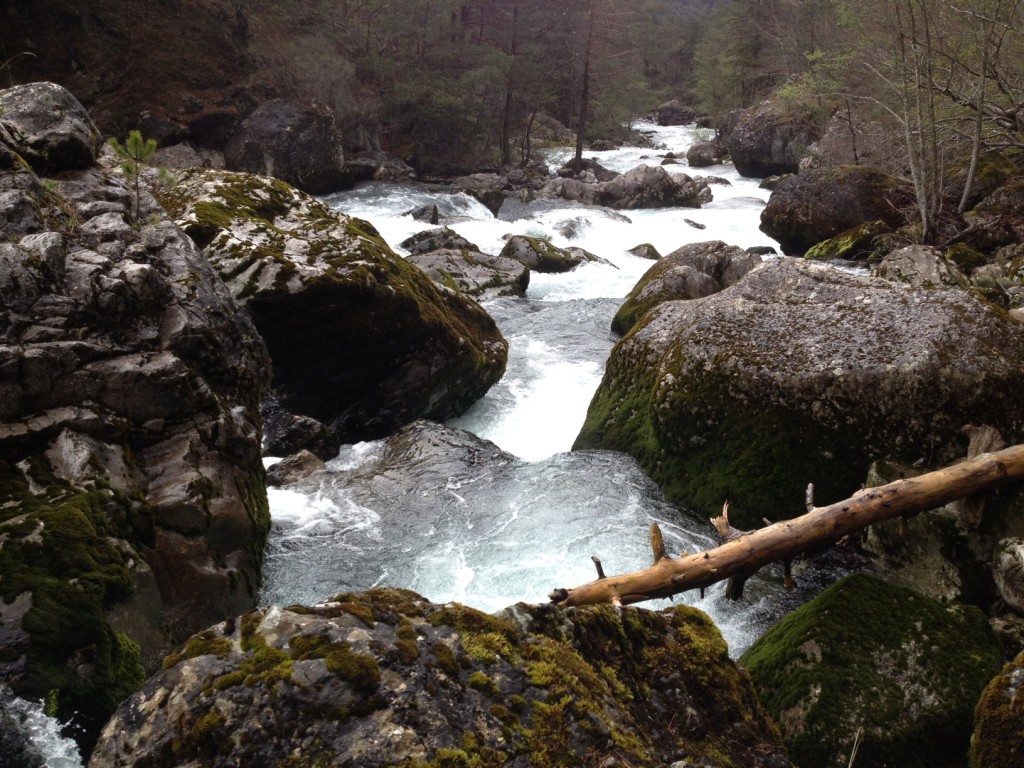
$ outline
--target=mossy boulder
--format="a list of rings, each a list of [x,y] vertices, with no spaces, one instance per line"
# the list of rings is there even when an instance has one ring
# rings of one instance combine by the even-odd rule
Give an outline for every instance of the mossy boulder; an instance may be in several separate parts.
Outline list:
[[[0,115],[7,125],[7,130],[16,132],[19,153],[37,173],[57,173],[63,170],[89,168],[95,161],[102,145],[101,134],[83,106],[70,91],[54,83],[40,82],[15,86],[0,91]]]
[[[407,260],[422,270],[437,283],[460,294],[481,300],[504,296],[525,296],[530,277],[530,267],[515,259],[500,255],[486,254],[479,251],[447,249],[436,249],[428,252],[411,254]]]
[[[818,504],[841,500],[859,488],[873,459],[884,457],[914,461],[946,462],[964,455],[963,424],[991,424],[1011,442],[1024,438],[1024,405],[1018,396],[1024,383],[1024,326],[960,290],[919,290],[885,280],[857,276],[801,259],[775,259],[758,266],[732,287],[702,299],[663,302],[650,309],[614,348],[574,447],[619,450],[633,455],[672,501],[708,515],[718,514],[725,500],[731,500],[731,513],[739,528],[755,527],[764,516],[775,520],[798,514],[807,484],[814,482]]]
[[[970,743],[973,710],[982,690],[1002,664],[1001,649],[982,613],[974,607],[945,606],[919,594],[866,575],[854,575],[839,582],[774,626],[739,659],[753,680],[759,696],[773,716],[796,763],[817,768],[845,768],[849,762],[855,734],[863,727],[863,737],[855,763],[860,768],[880,768],[897,765],[912,768],[963,767]]]
[[[879,235],[891,232],[891,228],[883,220],[865,223],[811,246],[804,255],[805,259],[824,261],[840,260],[849,261],[867,261],[876,256],[877,252],[874,246],[874,240]]]
[[[77,737],[87,746],[120,700],[137,688],[169,646],[210,623],[253,607],[269,520],[260,449],[259,401],[269,382],[269,360],[261,338],[198,250],[144,191],[137,220],[133,195],[122,176],[93,167],[53,167],[55,151],[44,166],[60,173],[44,183],[23,165],[0,171],[0,188],[14,191],[0,205],[29,203],[36,216],[26,232],[23,219],[0,215],[0,537],[0,678],[22,696],[48,700],[61,720],[75,719]],[[0,139],[18,157],[28,148]],[[60,113],[51,122],[62,133]],[[51,146],[41,135],[34,146]]]
[[[665,301],[702,298],[717,292],[732,284],[748,271],[761,262],[761,258],[735,246],[729,246],[720,240],[685,245],[660,260],[642,276],[612,320],[612,330],[620,334],[626,334],[649,309]]]
[[[492,319],[475,301],[436,285],[424,272],[396,255],[367,222],[346,216],[279,180],[253,175],[197,169],[185,172],[161,199],[184,230],[194,238],[234,296],[250,313],[271,354],[279,399],[286,410],[320,420],[335,430],[343,443],[378,438],[419,417],[444,420],[465,410],[504,373],[508,346]]]
[[[429,252],[442,249],[480,251],[477,246],[448,227],[439,227],[434,229],[426,230],[416,233],[400,243],[400,247],[406,250],[412,255]]]
[[[607,607],[563,611],[553,606],[518,605],[493,616],[457,604],[435,605],[408,591],[379,589],[338,595],[318,605],[263,609],[200,632],[166,660],[164,668],[110,720],[89,764],[95,768],[135,765],[174,766],[195,762],[255,765],[326,765],[367,768],[406,768],[615,765],[660,767],[679,760],[725,768],[784,768],[789,765],[774,728],[753,696],[748,677],[729,659],[725,643],[707,616],[689,606],[658,612]]]
[[[790,106],[769,100],[731,117],[731,125],[725,136],[725,145],[738,172],[746,177],[763,177],[797,172],[800,160],[810,145],[820,137],[821,131],[818,118],[812,110],[796,105]]]
[[[971,740],[969,768],[988,768],[992,766],[1019,766],[1024,764],[1024,718],[1021,717],[1019,695],[1024,682],[1024,654],[1020,654],[989,682],[982,694],[974,713],[974,730]]]
[[[939,249],[928,246],[914,245],[899,249],[887,255],[872,271],[873,276],[903,282],[915,287],[924,288],[949,287],[967,287],[968,280],[958,267],[943,254]]]
[[[571,252],[553,245],[549,240],[523,235],[516,235],[508,239],[500,254],[502,258],[509,259],[518,262],[539,273],[561,273],[571,271],[588,259],[581,255],[583,251]]]
[[[761,215],[761,231],[779,242],[784,253],[799,256],[815,245],[870,222],[881,222],[894,229],[904,225],[907,219],[903,212],[913,203],[913,192],[908,183],[871,168],[860,166],[841,166],[815,170],[787,177],[775,187]]]

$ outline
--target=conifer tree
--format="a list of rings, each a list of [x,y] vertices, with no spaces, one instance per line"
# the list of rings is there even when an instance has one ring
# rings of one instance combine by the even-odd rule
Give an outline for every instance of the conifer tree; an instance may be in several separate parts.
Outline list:
[[[149,163],[154,157],[157,146],[157,142],[153,139],[144,139],[138,130],[131,130],[123,145],[116,137],[112,137],[108,143],[122,161],[122,169],[132,188],[134,200],[134,218],[137,226],[139,221],[140,209],[140,186],[142,166]]]

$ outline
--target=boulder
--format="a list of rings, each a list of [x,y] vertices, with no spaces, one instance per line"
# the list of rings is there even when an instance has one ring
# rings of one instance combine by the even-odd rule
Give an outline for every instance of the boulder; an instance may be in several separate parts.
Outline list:
[[[646,312],[663,301],[697,299],[713,294],[732,284],[761,261],[760,257],[749,254],[737,247],[726,245],[722,240],[684,245],[661,260],[647,271],[630,293],[612,320],[612,330],[620,334],[626,334]]]
[[[554,246],[549,240],[522,235],[517,235],[509,238],[502,250],[500,256],[520,263],[535,271],[542,273],[559,273],[571,271],[586,260],[564,249]]]
[[[618,146],[613,141],[606,139],[598,139],[591,142],[589,149],[592,151],[612,151],[618,149]]]
[[[379,438],[420,416],[444,421],[466,409],[504,373],[508,346],[491,318],[475,302],[437,287],[422,271],[395,254],[368,223],[344,215],[279,180],[245,174],[192,169],[180,175],[176,185],[165,193],[162,200],[182,227],[198,243],[235,298],[246,307],[267,344],[274,366],[276,387],[283,407],[290,412],[312,417],[334,429],[343,443]]]
[[[872,276],[903,282],[918,288],[953,287],[964,287],[968,285],[968,280],[953,262],[948,261],[938,249],[929,246],[913,245],[895,251],[886,256],[872,271]]]
[[[511,187],[510,183],[504,178],[495,173],[476,173],[454,179],[451,183],[451,191],[455,193],[463,193],[475,199],[487,208],[496,217],[504,202],[510,193]]]
[[[582,158],[581,167],[581,174],[591,173],[596,181],[602,182],[609,181],[620,175],[619,173],[608,169],[601,165],[597,159],[593,158]],[[576,176],[574,161],[572,159],[557,171],[557,176],[565,178],[575,178]]]
[[[629,253],[640,258],[656,261],[660,259],[661,255],[655,246],[649,243],[642,243],[628,250]]]
[[[322,423],[310,417],[290,413],[282,407],[276,394],[272,393],[261,402],[260,409],[264,429],[263,456],[286,457],[303,450],[307,450],[326,462],[336,457],[341,447],[341,442],[334,430]]]
[[[775,187],[761,215],[761,231],[778,241],[786,255],[801,255],[815,244],[869,222],[880,221],[894,229],[904,225],[907,219],[903,212],[913,201],[913,193],[908,183],[873,169],[860,166],[842,166],[835,168],[818,170],[787,177]]]
[[[660,105],[655,111],[655,119],[658,125],[663,126],[673,126],[690,124],[694,122],[697,116],[697,112],[693,107],[687,106],[676,100],[671,100]]]
[[[440,218],[438,206],[434,203],[429,203],[417,207],[404,213],[416,220],[426,222],[437,227]]]
[[[689,166],[696,168],[710,167],[722,163],[725,153],[724,149],[718,141],[704,141],[695,143],[688,148],[686,157]]]
[[[684,759],[687,765],[741,765],[753,768],[789,768],[776,731],[753,696],[747,676],[729,659],[726,645],[706,615],[685,605],[658,613],[634,608],[567,609],[520,604],[492,616],[458,604],[436,605],[407,590],[379,589],[338,595],[317,605],[262,609],[206,629],[166,659],[165,668],[124,704],[108,725],[89,763],[92,768],[145,765],[283,765],[299,761],[349,768],[383,768],[387,766],[472,766],[581,765],[660,767]]]
[[[63,170],[87,168],[93,164],[102,146],[102,137],[86,110],[70,91],[53,83],[42,82],[16,86],[0,91],[0,116],[8,130],[16,134],[17,150],[37,173],[56,173]]]
[[[1024,405],[1017,394],[1024,385],[1024,326],[961,290],[920,290],[890,281],[853,275],[817,263],[777,258],[764,263],[728,289],[702,299],[664,302],[650,309],[613,350],[575,447],[621,450],[635,456],[672,501],[706,514],[717,514],[727,498],[737,528],[753,528],[762,517],[781,519],[798,513],[807,483],[814,483],[819,505],[846,498],[860,487],[871,461],[878,458],[944,463],[963,456],[961,427],[966,424],[988,424],[1000,430],[1010,444],[1024,438]]]
[[[883,221],[874,221],[859,225],[810,247],[804,255],[806,259],[825,261],[839,260],[844,261],[868,261],[877,256],[876,238],[880,235],[891,233],[891,228]]]
[[[530,276],[530,268],[520,261],[506,256],[486,254],[479,251],[465,249],[459,250],[443,248],[410,255],[406,260],[419,268],[438,284],[474,299],[488,299],[504,296],[525,296]]]
[[[224,148],[226,167],[230,170],[273,176],[311,194],[325,194],[352,186],[352,175],[346,168],[341,135],[330,112],[288,99],[273,99],[262,104],[241,124]]]
[[[1024,730],[1017,705],[1020,690],[1024,683],[1024,652],[1005,665],[1001,672],[993,678],[985,688],[974,712],[974,729],[970,744],[969,763],[970,768],[988,768],[992,766],[1016,766],[1021,764]]]
[[[982,612],[969,606],[946,606],[912,591],[869,576],[857,575],[845,578],[779,622],[739,659],[750,675],[758,694],[778,725],[792,757],[797,764],[822,768],[848,768],[855,734],[864,729],[855,765],[870,768],[895,765],[962,768],[970,744],[972,714],[979,695],[1001,666],[1001,649]],[[1010,765],[993,761],[984,765]]]
[[[345,170],[350,175],[353,182],[374,180],[379,181],[411,181],[415,179],[416,173],[414,169],[404,161],[386,152],[369,150],[359,152],[347,158],[345,164]]]
[[[661,208],[678,206],[699,208],[702,204],[712,199],[707,183],[695,180],[684,174],[670,174],[661,166],[641,165],[606,182],[585,182],[574,179],[560,178],[551,181],[540,191],[540,196],[551,199],[559,198],[591,205],[599,205],[617,209]]]
[[[254,606],[269,519],[261,461],[259,403],[270,377],[267,350],[247,315],[239,312],[225,286],[194,245],[144,191],[137,221],[134,194],[119,173],[52,166],[58,154],[50,153],[46,163],[58,178],[45,185],[26,169],[0,171],[0,186],[35,209],[36,221],[27,235],[19,218],[0,215],[0,543],[0,677],[26,698],[51,698],[58,718],[75,720],[80,741],[87,747],[118,702],[138,687],[170,646],[202,627]],[[56,141],[37,134],[34,147],[54,146]],[[7,146],[11,153],[28,153],[31,147]],[[59,139],[64,125],[54,116]]]
[[[306,449],[302,449],[296,453],[286,457],[270,466],[267,471],[267,487],[284,486],[297,482],[325,469],[326,465],[324,461]]]
[[[479,252],[479,248],[453,230],[447,227],[441,227],[416,233],[400,243],[400,247],[408,251],[411,255],[425,253],[441,249],[454,250],[465,250]]]
[[[820,128],[812,111],[794,107],[790,108],[772,101],[766,101],[757,106],[743,111],[725,136],[725,144],[733,163],[740,174],[747,177],[762,177],[797,172],[800,160],[806,149],[820,137]]]

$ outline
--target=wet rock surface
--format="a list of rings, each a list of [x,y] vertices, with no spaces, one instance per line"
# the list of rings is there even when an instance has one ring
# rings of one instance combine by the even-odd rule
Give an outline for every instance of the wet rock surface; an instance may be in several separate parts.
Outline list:
[[[681,759],[691,764],[785,768],[790,764],[744,673],[729,659],[721,637],[704,613],[685,606],[662,612],[607,607],[565,611],[549,606],[518,605],[491,616],[457,604],[435,605],[409,591],[378,589],[338,595],[318,605],[263,609],[213,627],[197,635],[166,660],[165,668],[124,704],[105,730],[89,766],[215,764],[271,765],[294,759],[360,768],[465,765],[510,766],[572,766],[588,763],[659,767]]]
[[[1024,383],[1019,361],[1024,358],[1024,326],[959,290],[917,289],[792,259],[766,261],[730,288],[700,300],[663,302],[649,311],[614,350],[575,447],[623,450],[635,456],[673,501],[715,515],[728,498],[740,527],[796,514],[808,483],[814,482],[819,503],[844,499],[860,486],[872,459],[882,457],[939,464],[964,455],[964,424],[989,424],[999,429],[1010,443],[1023,437],[1024,410],[1015,394]]]
[[[251,175],[197,169],[183,173],[176,186],[162,198],[186,232],[194,238],[235,297],[251,314],[273,358],[277,393],[284,409],[328,424],[344,443],[378,438],[419,417],[442,419],[458,414],[480,397],[504,372],[508,346],[490,316],[475,302],[435,284],[418,268],[397,256],[366,221],[350,218],[279,181]]]

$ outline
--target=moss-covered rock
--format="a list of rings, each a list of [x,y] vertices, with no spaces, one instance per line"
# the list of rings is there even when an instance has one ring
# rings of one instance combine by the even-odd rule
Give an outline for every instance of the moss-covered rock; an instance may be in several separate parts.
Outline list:
[[[586,261],[584,257],[553,245],[549,240],[523,235],[517,235],[508,239],[500,254],[504,258],[516,261],[539,273],[561,273],[570,271]]]
[[[79,740],[87,747],[118,702],[138,687],[169,647],[203,626],[250,608],[254,603],[269,520],[260,447],[259,401],[269,381],[269,361],[261,339],[198,250],[144,191],[137,203],[121,175],[86,165],[89,143],[78,136],[76,152],[63,151],[67,99],[51,99],[54,85],[37,107],[54,112],[36,128],[35,151],[48,146],[44,167],[60,174],[43,182],[22,165],[0,169],[0,199],[0,403],[0,678],[22,696],[48,700],[61,720],[75,719]],[[12,132],[3,132],[0,141],[12,158],[26,150]],[[32,221],[6,212],[27,202],[34,212]]]
[[[525,296],[531,273],[530,267],[518,260],[501,255],[486,254],[478,251],[445,249],[436,249],[428,252],[411,254],[407,260],[422,270],[437,283],[460,294],[481,300],[504,296]]]
[[[90,763],[91,767],[147,764],[155,767],[218,761],[251,765],[317,765],[408,768],[601,765],[660,766],[679,760],[725,768],[788,767],[775,730],[754,697],[747,676],[729,659],[725,643],[706,615],[687,606],[661,612],[607,607],[563,611],[553,606],[518,605],[493,616],[457,604],[433,605],[411,592],[378,588],[365,593],[340,595],[318,605],[261,610],[214,627],[190,640],[109,723]]]
[[[861,277],[803,260],[781,259],[767,262],[728,289],[702,299],[664,302],[647,312],[613,350],[574,447],[620,450],[633,455],[672,501],[713,516],[727,498],[738,527],[755,527],[764,516],[776,520],[796,514],[808,482],[814,483],[819,503],[843,499],[859,488],[873,459],[884,458],[945,462],[964,455],[963,424],[992,424],[1011,442],[1024,437],[1024,405],[1017,394],[1024,385],[1024,326],[959,290],[920,290],[883,280]]]
[[[607,181],[584,180],[560,177],[547,183],[539,193],[541,197],[551,199],[563,199],[618,209],[631,209],[677,207],[688,207],[699,208],[703,203],[711,202],[712,196],[706,180],[694,179],[684,174],[670,174],[661,166],[640,165]]]
[[[761,262],[760,257],[719,240],[685,245],[660,260],[642,276],[612,320],[612,330],[620,334],[628,332],[643,315],[653,307],[665,301],[680,299],[695,299],[710,295],[736,282],[748,271]]]
[[[378,438],[419,417],[443,420],[466,410],[504,373],[508,346],[490,316],[472,300],[436,285],[421,270],[396,255],[368,223],[344,215],[280,181],[251,175],[197,169],[185,172],[161,199],[185,231],[199,244],[236,299],[248,309],[267,344],[274,365],[276,389],[284,408],[328,423],[344,443]]]
[[[970,768],[988,768],[992,766],[1024,766],[1024,720],[1021,716],[1019,698],[1021,688],[1024,683],[1024,654],[1020,654],[999,673],[985,688],[977,705],[974,717],[974,731],[971,739]]]
[[[881,222],[894,229],[907,222],[903,210],[913,203],[913,191],[906,182],[865,166],[839,166],[789,176],[777,185],[761,215],[761,230],[779,242],[785,254],[801,255],[814,245],[871,222]]]
[[[804,258],[822,261],[840,260],[851,261],[863,261],[870,260],[877,255],[877,250],[873,246],[873,242],[876,236],[890,232],[891,228],[883,221],[875,221],[862,224],[814,245],[804,254]]]
[[[855,765],[865,768],[892,766],[931,768],[963,766],[970,742],[971,716],[981,691],[1001,665],[1001,649],[981,611],[967,607],[946,607],[916,593],[869,576],[859,575],[844,579],[790,615],[764,635],[740,660],[751,676],[759,695],[777,722],[795,763],[820,768],[846,768],[857,729],[865,729]],[[1011,765],[994,761],[985,765]]]

